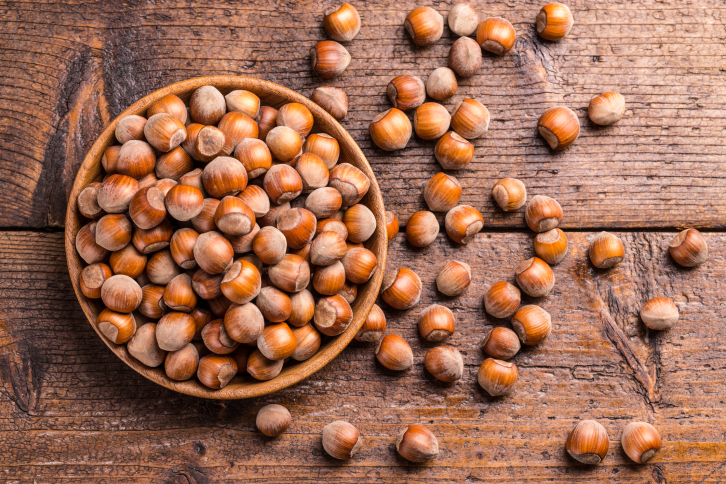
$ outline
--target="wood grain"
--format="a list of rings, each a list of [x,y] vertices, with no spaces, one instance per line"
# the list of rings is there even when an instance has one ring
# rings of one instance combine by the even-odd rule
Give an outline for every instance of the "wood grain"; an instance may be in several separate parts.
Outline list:
[[[449,109],[462,97],[473,96],[485,103],[493,114],[489,136],[476,142],[476,158],[470,169],[457,174],[465,188],[463,201],[482,210],[488,227],[523,227],[521,214],[504,214],[495,209],[488,196],[495,181],[507,175],[522,179],[531,193],[557,197],[566,211],[565,228],[669,228],[690,225],[720,229],[726,225],[726,197],[721,173],[726,169],[722,146],[726,127],[724,76],[726,46],[721,40],[726,8],[718,3],[694,0],[685,5],[646,0],[571,1],[575,25],[563,43],[545,42],[536,37],[532,24],[541,3],[528,1],[475,1],[481,13],[508,17],[518,31],[518,41],[510,55],[500,58],[486,55],[481,73],[460,83],[459,93],[445,104]],[[388,207],[398,213],[402,222],[424,206],[420,191],[428,178],[440,170],[433,156],[433,143],[413,139],[407,149],[390,155],[374,148],[368,134],[369,121],[388,106],[384,87],[393,76],[404,73],[426,76],[433,68],[445,65],[451,38],[447,28],[442,40],[430,48],[415,48],[402,27],[405,14],[421,3],[413,0],[380,0],[357,4],[364,22],[360,35],[346,46],[354,59],[345,74],[330,82],[313,77],[308,66],[309,48],[324,37],[322,13],[334,0],[289,2],[278,0],[252,4],[229,1],[193,3],[97,2],[70,3],[48,0],[40,2],[0,2],[0,141],[0,201],[6,209],[0,213],[0,227],[27,228],[60,227],[63,223],[63,207],[76,170],[93,141],[109,121],[137,99],[169,83],[201,75],[248,75],[276,82],[308,96],[317,85],[328,84],[344,88],[350,96],[350,114],[343,123],[363,149],[378,176]],[[581,138],[570,150],[552,154],[535,132],[536,119],[547,108],[560,103],[574,109],[582,123]],[[586,120],[586,106],[592,96],[613,88],[624,93],[627,103],[626,117],[615,127],[597,128]],[[440,2],[434,6],[445,14],[449,3]]]
[[[476,371],[484,356],[478,347],[488,328],[509,323],[489,319],[483,312],[482,296],[487,286],[500,279],[513,280],[513,267],[532,253],[530,234],[481,234],[467,247],[454,246],[443,235],[429,248],[413,250],[400,234],[391,245],[389,267],[405,266],[417,271],[425,284],[421,304],[406,313],[385,308],[390,332],[403,336],[414,349],[415,366],[401,375],[384,369],[374,359],[372,346],[354,343],[330,364],[304,382],[272,395],[243,401],[216,402],[179,395],[142,378],[113,355],[90,328],[74,296],[65,266],[62,235],[57,233],[0,232],[0,425],[0,481],[25,482],[219,483],[224,482],[469,482],[718,483],[726,480],[726,439],[723,435],[726,386],[726,350],[719,329],[726,315],[720,281],[726,277],[725,234],[706,234],[712,253],[706,265],[693,270],[680,269],[668,257],[666,247],[673,233],[620,233],[626,247],[626,260],[610,271],[594,270],[587,261],[586,250],[591,233],[570,233],[570,254],[555,270],[557,281],[553,294],[537,302],[552,314],[555,330],[543,346],[526,349],[514,358],[521,374],[515,395],[491,399],[476,385]],[[430,345],[417,336],[417,315],[431,303],[445,304],[455,312],[458,329],[447,343],[461,349],[465,363],[465,377],[452,385],[437,383],[423,368],[422,359]],[[589,469],[568,459],[563,449],[565,437],[577,419],[596,418],[609,432],[612,448],[602,465]],[[440,457],[428,465],[412,465],[396,456],[393,444],[397,430],[410,423],[428,424],[440,440]],[[663,436],[663,448],[648,465],[635,466],[623,455],[618,441],[623,427],[632,419],[652,422]],[[336,419],[345,419],[357,426],[366,440],[358,456],[346,464],[325,456],[319,440],[322,426]],[[662,294],[674,298],[681,312],[681,320],[673,330],[658,333],[646,330],[636,315],[642,300]],[[474,271],[473,284],[461,298],[447,298],[435,291],[434,277],[445,259],[468,260]],[[254,429],[255,412],[267,403],[284,404],[294,416],[289,432],[277,440],[266,439]]]

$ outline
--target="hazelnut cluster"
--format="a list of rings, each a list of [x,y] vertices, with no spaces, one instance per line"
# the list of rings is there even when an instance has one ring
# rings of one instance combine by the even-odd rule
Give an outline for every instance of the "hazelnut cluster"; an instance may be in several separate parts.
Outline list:
[[[246,372],[259,381],[272,379],[281,372],[285,358],[303,362],[315,354],[324,338],[342,334],[353,319],[351,306],[357,295],[357,285],[366,283],[377,270],[377,258],[364,245],[376,231],[376,218],[361,201],[371,184],[364,172],[347,163],[338,163],[340,148],[336,139],[324,133],[313,133],[313,116],[303,104],[289,102],[278,109],[262,105],[254,93],[238,90],[224,95],[213,86],[203,86],[192,93],[187,106],[178,96],[168,95],[147,109],[147,117],[133,115],[120,119],[115,132],[118,144],[105,149],[102,162],[106,174],[102,181],[89,184],[78,197],[79,212],[91,220],[78,231],[75,248],[87,265],[80,274],[80,288],[87,298],[101,299],[105,307],[96,320],[97,328],[114,344],[126,344],[129,354],[150,368],[163,365],[168,378],[180,381],[194,377],[211,389],[223,388],[236,374]]]
[[[568,454],[574,459],[581,463],[591,465],[598,465],[605,457],[609,448],[609,437],[605,428],[598,422],[594,420],[584,420],[577,423],[568,436],[565,447]],[[623,430],[621,438],[621,446],[628,457],[635,463],[643,464],[653,457],[661,447],[661,438],[657,429],[647,422],[631,422]]]

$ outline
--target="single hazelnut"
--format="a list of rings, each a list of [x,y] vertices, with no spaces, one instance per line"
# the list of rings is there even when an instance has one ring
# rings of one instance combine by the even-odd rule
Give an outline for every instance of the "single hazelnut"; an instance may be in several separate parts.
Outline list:
[[[541,8],[536,18],[536,30],[541,37],[547,40],[554,41],[558,41],[562,39],[568,34],[574,23],[572,13],[566,5],[559,3],[551,3]]]
[[[164,366],[166,375],[173,380],[178,381],[186,381],[193,377],[197,372],[199,361],[199,354],[195,346],[191,343],[176,351],[168,353],[165,359]]]
[[[415,424],[410,425],[399,433],[396,440],[396,449],[400,456],[412,462],[425,462],[433,459],[438,455],[439,451],[438,443],[436,438],[431,431],[422,425]]]
[[[544,341],[551,333],[551,317],[549,313],[540,307],[535,305],[528,305],[520,308],[514,315],[512,319],[512,325],[524,345],[537,345]]]
[[[347,460],[353,457],[359,449],[362,443],[362,440],[358,431],[353,425],[343,421],[335,421],[323,427],[322,436],[322,444],[325,451],[331,456],[340,460]]]
[[[260,409],[257,414],[256,419],[256,426],[263,434],[269,437],[276,437],[285,432],[291,423],[291,416],[289,411],[281,405],[271,404]]]
[[[488,289],[484,297],[485,309],[487,313],[496,318],[504,319],[513,315],[517,310],[520,304],[521,298],[520,290],[511,284],[505,281],[501,281],[494,284]]]
[[[503,211],[511,211],[516,210],[525,205],[527,198],[525,185],[519,180],[511,178],[504,178],[496,183],[492,190],[492,196]]]
[[[97,194],[97,202],[100,208],[109,213],[123,213],[127,211],[133,197],[139,189],[139,185],[137,180],[131,177],[120,174],[115,174],[110,176],[102,182]]]
[[[284,256],[287,250],[287,241],[283,233],[275,227],[262,227],[253,240],[252,245],[252,249],[264,264],[272,265],[278,263]]]
[[[532,297],[541,297],[546,296],[550,292],[554,285],[555,281],[554,273],[547,263],[537,257],[533,257],[519,264],[515,271],[516,280],[520,288],[527,294]]]
[[[181,312],[169,312],[161,317],[156,328],[156,337],[158,345],[162,350],[169,351],[175,351],[182,348],[192,341],[196,331],[196,326],[194,320],[189,314]]]
[[[237,304],[244,304],[251,301],[259,294],[261,287],[261,276],[259,271],[253,263],[245,260],[239,260],[234,262],[231,266],[225,273],[220,285],[220,289],[225,296],[233,302]]]
[[[158,180],[157,176],[152,172],[143,177],[138,180],[140,189],[153,187],[156,183]]]
[[[360,202],[363,197],[367,194],[370,187],[370,180],[366,174],[356,167],[347,163],[341,163],[333,168],[330,172],[329,186],[338,190],[341,194],[343,206],[350,207]]]
[[[316,88],[309,99],[320,106],[334,118],[339,121],[346,117],[348,109],[348,97],[344,90],[336,87],[328,86],[321,86]]]
[[[214,215],[218,206],[220,201],[214,198],[204,198],[201,212],[195,217],[191,219],[192,226],[200,234],[217,230],[214,220]]]
[[[231,339],[237,342],[245,344],[251,344],[256,341],[264,329],[264,317],[256,305],[252,303],[246,303],[244,304],[235,304],[231,305],[224,315],[223,322],[226,333]]]
[[[395,371],[403,371],[412,367],[413,363],[413,353],[411,348],[405,340],[396,334],[390,334],[382,338],[377,347],[375,353],[378,362],[388,369]]]
[[[226,102],[224,97],[218,89],[210,85],[206,85],[195,90],[190,97],[189,104],[191,118],[193,122],[205,125],[217,125],[226,112],[227,107]]]
[[[458,89],[458,84],[454,72],[450,69],[446,67],[438,67],[429,76],[426,82],[426,91],[430,97],[438,101],[444,101],[452,97]],[[414,126],[415,124],[415,117],[414,119]],[[425,102],[422,106],[426,104]]]
[[[129,115],[119,120],[119,121],[115,129],[115,137],[119,143],[124,144],[132,140],[144,140],[144,127],[147,122],[147,118],[137,115]]]
[[[255,178],[264,174],[269,170],[272,165],[272,157],[269,149],[265,143],[261,140],[253,138],[248,138],[242,140],[236,147],[234,153],[234,158],[238,160],[244,167],[247,172],[249,178]]]
[[[200,359],[197,372],[197,377],[202,384],[212,389],[220,389],[226,386],[238,372],[238,367],[235,359],[228,355],[209,354]]]
[[[280,374],[285,360],[271,360],[267,358],[257,349],[256,349],[249,354],[247,365],[247,372],[254,378],[261,381],[267,381],[276,377]]]
[[[156,323],[147,323],[138,328],[135,334],[127,343],[127,349],[129,354],[148,367],[157,367],[164,362],[167,352],[158,347],[156,336]]]
[[[394,108],[405,111],[418,107],[425,102],[426,96],[426,87],[423,81],[419,77],[410,75],[400,75],[390,81],[387,88],[387,94]]]
[[[222,295],[221,286],[222,279],[224,278],[224,274],[210,274],[199,268],[192,277],[192,287],[196,294],[204,300],[209,300],[218,297]]]
[[[167,285],[163,294],[163,300],[165,305],[172,310],[187,313],[191,312],[197,303],[197,297],[192,287],[192,281],[190,276],[185,273],[181,273],[173,278]]]
[[[424,198],[430,210],[434,211],[447,212],[455,207],[458,203],[461,197],[462,191],[462,187],[455,177],[442,173],[438,173],[431,178],[427,183],[424,189]]]
[[[440,342],[446,339],[452,335],[455,329],[455,319],[453,314],[450,309],[440,305],[434,304],[424,309],[419,316],[418,327],[421,337],[430,342]]]
[[[390,211],[385,211],[386,219],[386,224],[387,238],[388,242],[394,239],[397,234],[399,230],[399,222],[398,218],[394,212]]]
[[[324,161],[317,155],[313,153],[304,153],[292,161],[291,164],[298,173],[302,182],[303,192],[308,193],[316,189],[326,187],[329,181],[329,171]]]
[[[240,236],[234,236],[225,234],[225,238],[229,241],[233,248],[233,251],[237,254],[242,254],[253,251],[253,245],[254,239],[260,230],[259,224],[255,224],[252,229],[248,234]],[[261,267],[261,261],[260,264]]]
[[[262,187],[255,185],[249,185],[241,192],[236,196],[245,203],[252,211],[255,217],[261,217],[267,214],[270,209],[270,201],[269,197]]]
[[[517,366],[513,363],[491,358],[487,358],[482,364],[479,369],[477,377],[479,385],[490,395],[494,397],[509,394],[513,392],[518,379],[518,371]]]
[[[223,323],[222,319],[217,319],[206,324],[200,333],[205,347],[214,354],[223,355],[227,355],[233,353],[238,348],[239,343],[230,338]]]
[[[146,113],[149,118],[156,114],[163,113],[171,114],[181,121],[182,124],[186,124],[188,116],[186,104],[179,97],[173,94],[168,94],[148,108]]]
[[[259,115],[258,124],[258,138],[263,141],[265,140],[270,130],[277,126],[276,125],[277,109],[269,106],[261,106]]]
[[[344,267],[340,261],[337,261],[332,264],[326,266],[318,267],[315,269],[312,280],[313,287],[318,294],[331,296],[332,295],[337,295],[342,289],[346,280],[346,275]]]
[[[207,163],[218,157],[229,156],[234,150],[235,144],[228,132],[214,126],[204,126],[198,130],[192,153],[194,158],[205,163]]]
[[[98,329],[112,342],[116,344],[122,344],[128,342],[133,336],[136,331],[136,322],[133,314],[122,313],[113,311],[108,309],[104,309],[98,314],[96,322]]]
[[[339,7],[326,10],[324,14],[323,23],[325,29],[329,36],[335,40],[341,42],[347,42],[354,39],[360,30],[361,26],[361,20],[357,9],[348,3],[344,3]]]
[[[609,445],[609,438],[607,432],[603,426],[594,420],[585,420],[579,422],[570,433],[566,442],[566,449],[569,455],[574,459],[584,464],[595,465],[600,463],[607,453]]]
[[[353,314],[350,304],[341,296],[336,294],[331,296],[320,298],[315,306],[314,321],[316,328],[323,334],[329,336],[336,336],[344,332],[352,322]]]
[[[239,198],[231,196],[225,196],[220,202],[215,210],[214,221],[219,230],[226,234],[234,236],[242,236],[251,232],[255,225],[256,221],[255,215],[251,208],[249,207]]]
[[[452,6],[448,14],[448,24],[451,31],[455,34],[462,37],[467,37],[475,32],[479,24],[479,16],[473,5],[463,2],[465,3],[458,3]]]
[[[218,128],[229,136],[232,142],[232,146],[235,147],[243,140],[247,138],[257,138],[258,134],[258,130],[257,123],[250,117],[244,114],[236,112],[227,112],[218,123]],[[230,152],[226,154],[231,154],[231,150]]]
[[[466,205],[460,205],[453,208],[446,214],[445,221],[445,226],[448,236],[455,242],[461,244],[468,244],[474,237],[483,227],[483,218],[479,212],[473,207]]]
[[[376,271],[378,263],[377,259],[374,253],[367,249],[362,248],[353,248],[347,251],[341,261],[345,270],[345,274],[348,280],[355,284],[364,284],[369,280]]]
[[[199,132],[206,126],[198,123],[191,123],[186,126],[187,132],[187,138],[180,146],[187,154],[191,158],[194,160],[199,161],[196,157],[194,149],[196,145],[198,137]],[[224,139],[224,136],[221,137]]]
[[[412,308],[419,302],[421,294],[422,286],[421,280],[415,272],[406,268],[400,268],[396,271],[389,271],[383,278],[381,289],[381,297],[388,305],[396,309],[403,310]]]
[[[188,221],[197,216],[203,210],[204,197],[203,193],[197,188],[193,186],[177,184],[169,190],[164,200],[166,210],[173,219],[180,221]]]
[[[276,126],[269,131],[266,137],[265,141],[272,155],[281,162],[288,162],[294,159],[302,150],[303,142],[298,133],[294,130],[286,126]]]
[[[620,238],[608,232],[600,232],[591,240],[589,248],[589,256],[592,263],[595,267],[602,269],[610,268],[621,262],[624,258],[625,253],[623,244]]]
[[[99,219],[95,229],[95,240],[98,245],[110,251],[117,251],[122,249],[128,245],[132,238],[133,227],[130,221],[122,214],[108,214]]]
[[[166,113],[161,113],[153,115],[149,118],[144,127],[144,136],[149,144],[159,151],[163,152],[167,152],[177,147],[186,139],[187,133],[183,122],[173,115]],[[119,157],[119,162],[121,157],[122,148]]]
[[[623,449],[630,459],[639,464],[645,463],[654,456],[661,446],[661,438],[659,432],[651,424],[644,422],[630,422],[624,429],[621,438],[621,444]]]
[[[138,251],[133,244],[129,244],[122,249],[111,254],[109,260],[109,264],[114,274],[123,274],[135,279],[145,270],[147,262],[147,256]]]
[[[412,125],[407,115],[402,111],[396,108],[391,108],[375,117],[371,123],[369,129],[371,137],[375,144],[380,148],[386,151],[395,151],[405,148],[412,134]]]
[[[490,120],[490,114],[487,108],[478,101],[468,98],[457,103],[452,111],[451,120],[451,128],[460,136],[467,139],[472,139],[480,137],[487,133]]]
[[[419,46],[428,46],[433,44],[440,39],[443,33],[444,23],[443,16],[433,9],[429,7],[420,7],[410,12],[405,19],[404,26],[415,44]]]
[[[474,146],[468,141],[453,131],[449,131],[439,139],[435,147],[435,155],[443,169],[452,170],[458,170],[466,168],[472,160],[474,155]]]
[[[287,320],[287,323],[295,327],[301,327],[307,324],[313,319],[315,308],[315,301],[311,292],[304,288],[303,290],[290,295],[291,307],[291,313]]]
[[[473,76],[482,67],[482,50],[478,43],[473,39],[469,37],[461,37],[452,44],[449,52],[448,63],[449,68],[453,70],[457,74],[465,78]]]
[[[291,358],[297,361],[304,361],[315,355],[320,347],[322,340],[321,334],[310,324],[306,324],[302,326],[292,328],[292,331],[297,343],[296,349],[291,356]]]
[[[457,261],[448,261],[438,273],[436,277],[436,284],[439,291],[448,296],[456,296],[460,295],[467,289],[471,282],[471,269],[469,265],[465,263]]]
[[[309,194],[305,201],[305,208],[313,213],[319,221],[333,216],[342,206],[343,200],[339,191],[332,187],[322,187],[314,190]]]
[[[247,174],[245,168],[239,161],[234,158],[225,156],[216,158],[205,166],[202,176],[205,191],[214,198],[221,199],[228,195],[235,195],[246,188],[248,180]]]
[[[361,204],[357,204],[350,207],[345,211],[343,221],[348,231],[348,240],[355,243],[362,243],[367,241],[375,232],[377,223],[375,217],[371,211],[367,206]]]
[[[78,211],[85,217],[92,219],[103,215],[105,213],[98,203],[98,192],[102,184],[99,182],[93,182],[85,187],[78,196],[77,201]]]
[[[408,241],[413,245],[417,247],[425,247],[434,242],[439,232],[439,224],[434,213],[427,211],[420,211],[413,214],[408,220],[406,228],[406,236]]]
[[[655,330],[666,330],[671,328],[678,322],[679,316],[679,310],[673,301],[666,297],[657,297],[644,302],[640,309],[640,315],[643,322],[648,328]]]
[[[233,263],[233,248],[227,239],[219,232],[212,231],[201,234],[198,237],[193,250],[195,259],[201,269],[211,274],[217,274],[225,272]]]
[[[326,40],[317,43],[310,51],[311,68],[320,78],[327,79],[333,78],[343,73],[350,63],[351,57],[348,51],[341,45],[335,41]]]
[[[94,263],[85,267],[81,272],[79,282],[81,290],[86,297],[90,299],[97,299],[101,297],[101,289],[105,281],[114,275],[111,268],[107,265],[102,263]]]
[[[204,187],[203,178],[204,171],[199,168],[195,168],[195,169],[181,176],[178,182],[179,185],[185,185],[192,186],[200,190],[206,197],[206,191]]]
[[[182,147],[179,146],[166,153],[161,154],[156,161],[155,169],[155,173],[158,178],[163,179],[167,178],[178,182],[180,177],[190,171],[194,168],[192,159]]]
[[[598,125],[607,126],[617,123],[622,117],[625,110],[625,102],[624,98],[620,93],[614,92],[606,92],[595,97],[590,101],[588,109],[588,115],[592,122]]]
[[[273,322],[282,322],[287,320],[292,313],[292,305],[290,297],[284,292],[273,286],[266,286],[261,288],[255,302],[260,311],[267,320]]]
[[[381,338],[386,328],[387,321],[384,313],[378,305],[374,304],[371,310],[358,333],[356,334],[355,339],[359,341],[371,343],[378,342]]]
[[[165,287],[152,284],[148,284],[142,287],[142,301],[137,309],[141,314],[151,319],[157,320],[162,317],[166,306],[163,300],[163,295]]]
[[[260,113],[260,98],[255,94],[246,90],[235,90],[228,93],[225,97],[226,107],[228,112],[235,112],[243,114],[253,119],[257,119]]]
[[[547,263],[551,265],[555,265],[562,261],[568,251],[568,240],[564,232],[558,228],[556,228],[549,231],[537,234],[534,241],[534,249],[536,254]]]
[[[271,360],[283,360],[291,356],[295,350],[297,343],[295,337],[289,327],[286,323],[268,324],[257,340],[257,346],[262,355]]]
[[[164,286],[168,284],[174,277],[183,271],[177,266],[169,250],[163,250],[153,254],[148,260],[145,273],[151,283]]]
[[[281,214],[277,218],[277,227],[286,239],[288,248],[296,250],[301,248],[312,241],[317,225],[317,221],[314,215],[309,211],[303,208],[293,208]]]
[[[707,260],[709,250],[707,241],[699,231],[693,228],[684,230],[674,237],[669,246],[669,252],[674,261],[685,267],[694,267],[703,263]]]
[[[425,357],[424,362],[425,368],[438,380],[449,383],[461,379],[463,373],[464,365],[462,357],[460,353],[457,349],[450,346],[439,346],[428,350]]]
[[[511,23],[507,19],[496,17],[490,17],[481,22],[477,28],[476,39],[481,48],[497,55],[503,55],[509,51],[514,46],[516,39],[516,33]]]
[[[286,126],[296,131],[301,138],[305,138],[309,134],[312,129],[314,122],[313,116],[307,107],[299,103],[294,102],[285,104],[279,108],[276,122],[278,126]]]
[[[102,166],[106,173],[110,175],[117,173],[116,166],[117,162],[118,152],[120,151],[121,145],[113,145],[104,150],[101,161]]]
[[[579,119],[573,111],[565,107],[557,107],[546,110],[540,117],[538,121],[538,128],[539,132],[553,150],[558,151],[563,150],[575,142],[579,135],[580,129]]]
[[[173,230],[168,219],[164,219],[160,224],[150,229],[146,230],[138,228],[134,231],[132,238],[132,243],[138,250],[144,254],[149,254],[163,249],[169,246],[170,241],[173,234]]]
[[[319,234],[313,240],[310,249],[310,262],[315,265],[320,266],[327,266],[341,260],[346,254],[348,250],[344,239],[337,232],[327,231]]]
[[[502,360],[506,360],[514,357],[519,351],[521,347],[519,338],[515,332],[507,328],[501,327],[494,327],[487,335],[483,341],[482,348],[490,357]]]
[[[546,196],[536,195],[528,202],[525,212],[525,220],[530,229],[536,232],[546,232],[555,228],[560,224],[563,216],[563,212],[559,203],[554,199]]]
[[[304,143],[303,150],[306,153],[313,153],[319,156],[325,163],[328,169],[331,170],[335,167],[339,159],[340,153],[340,147],[338,141],[331,136],[325,133],[315,133],[308,136]]]
[[[301,257],[294,254],[286,254],[278,263],[269,267],[268,274],[271,282],[280,289],[286,292],[298,292],[306,288],[309,284],[311,271],[309,263]]]

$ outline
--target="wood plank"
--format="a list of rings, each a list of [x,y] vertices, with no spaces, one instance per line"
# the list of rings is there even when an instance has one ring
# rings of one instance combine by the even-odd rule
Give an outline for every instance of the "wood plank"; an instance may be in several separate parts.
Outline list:
[[[457,174],[466,190],[462,201],[481,209],[488,227],[523,227],[521,214],[503,214],[490,202],[489,191],[498,178],[512,176],[522,179],[531,193],[557,197],[566,211],[565,228],[669,228],[690,225],[715,228],[726,227],[726,197],[721,173],[726,169],[721,140],[726,130],[724,67],[726,48],[721,40],[721,25],[726,9],[705,0],[694,0],[686,6],[664,4],[655,0],[586,2],[578,0],[571,4],[576,23],[569,37],[561,43],[541,42],[531,26],[540,5],[536,2],[476,2],[487,15],[505,15],[516,27],[520,39],[511,54],[502,58],[486,56],[481,74],[462,82],[458,94],[445,105],[450,108],[461,98],[473,95],[489,106],[493,119],[488,137],[476,141],[476,158],[470,169]],[[343,87],[349,93],[351,112],[343,124],[359,142],[377,174],[389,206],[405,222],[412,213],[425,207],[420,193],[427,179],[440,169],[432,156],[434,143],[413,139],[408,148],[393,155],[374,148],[368,134],[369,121],[388,106],[384,87],[393,76],[404,73],[426,76],[432,69],[445,64],[451,38],[447,29],[442,40],[430,48],[415,48],[403,30],[404,16],[421,2],[385,0],[358,4],[364,24],[359,37],[347,46],[354,59],[342,77],[328,82],[312,77],[308,64],[308,48],[325,37],[321,25],[322,13],[332,2],[272,2],[250,5],[227,1],[210,4],[140,4],[126,11],[109,2],[72,4],[51,0],[41,3],[20,2],[1,9],[0,104],[0,201],[7,209],[0,213],[0,227],[61,227],[65,196],[84,153],[105,124],[133,101],[169,83],[198,75],[233,74],[262,77],[307,94],[321,83]],[[577,112],[582,124],[581,140],[564,153],[552,154],[535,133],[536,120],[546,107],[565,104]],[[619,89],[627,97],[627,115],[616,127],[596,128],[585,119],[588,99],[607,89]]]
[[[204,483],[231,482],[431,482],[596,482],[723,482],[726,478],[726,439],[723,435],[726,385],[726,348],[717,329],[726,315],[719,281],[726,277],[725,234],[706,234],[713,252],[707,264],[694,270],[681,270],[668,258],[666,247],[673,233],[623,233],[627,259],[611,271],[594,270],[585,259],[589,233],[570,233],[570,255],[554,269],[558,281],[552,294],[538,302],[553,315],[554,332],[542,347],[524,349],[514,360],[521,371],[516,394],[502,398],[490,398],[476,385],[476,370],[484,357],[478,346],[487,330],[502,323],[483,314],[482,295],[489,284],[501,279],[512,280],[513,266],[532,254],[530,234],[482,233],[467,247],[454,246],[443,236],[426,249],[412,251],[400,233],[390,247],[390,267],[406,266],[415,270],[425,282],[421,305],[407,312],[386,309],[390,330],[411,342],[416,366],[402,375],[386,370],[374,361],[372,346],[355,343],[309,380],[279,393],[246,401],[214,402],[178,395],[144,380],[113,356],[92,331],[75,300],[65,266],[62,233],[1,232],[0,239],[0,445],[0,476],[7,481],[130,482]],[[417,315],[431,302],[450,306],[457,318],[457,331],[447,343],[463,351],[466,376],[459,382],[447,386],[436,381],[423,369],[422,360],[430,345],[417,337]],[[603,464],[591,470],[577,464],[565,456],[564,441],[575,421],[585,418],[599,419],[610,433],[611,449]],[[396,456],[392,442],[399,429],[410,423],[426,423],[438,437],[442,448],[439,458],[425,466],[411,465]],[[635,419],[653,422],[663,437],[664,447],[647,466],[632,466],[620,449],[619,440],[624,424]],[[345,464],[330,460],[322,450],[319,435],[323,426],[334,419],[347,419],[358,427],[366,441],[358,457]],[[644,329],[636,314],[642,300],[662,294],[672,297],[680,307],[682,321],[670,331],[657,333]],[[474,283],[461,298],[446,298],[435,291],[434,278],[444,259],[466,260],[473,266]],[[288,433],[276,440],[262,438],[253,425],[256,411],[266,403],[281,403],[290,409],[294,421]]]

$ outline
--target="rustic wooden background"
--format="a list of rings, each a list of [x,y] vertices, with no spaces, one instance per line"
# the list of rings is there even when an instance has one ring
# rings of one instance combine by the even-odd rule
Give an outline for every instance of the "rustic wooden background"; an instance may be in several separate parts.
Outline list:
[[[457,174],[465,187],[463,200],[479,208],[486,219],[486,231],[467,247],[455,247],[443,236],[425,250],[412,250],[401,233],[390,246],[390,266],[404,265],[418,271],[425,283],[421,306],[408,312],[387,311],[390,330],[405,337],[413,346],[417,365],[400,376],[376,364],[371,346],[355,344],[310,380],[267,398],[232,402],[205,401],[175,394],[142,379],[110,353],[90,328],[73,295],[64,260],[62,229],[66,197],[81,159],[105,124],[138,98],[171,82],[206,74],[251,75],[276,82],[306,94],[322,82],[310,75],[307,50],[324,36],[321,13],[334,1],[198,2],[80,1],[0,1],[0,286],[0,482],[186,483],[251,482],[540,482],[726,483],[726,346],[723,342],[726,202],[724,186],[726,118],[726,9],[720,1],[576,0],[570,3],[576,22],[570,36],[561,44],[538,40],[531,25],[544,0],[475,0],[484,14],[508,17],[518,32],[517,46],[504,58],[486,56],[480,75],[462,82],[453,103],[464,96],[480,98],[493,113],[489,136],[476,142],[476,159],[470,170]],[[515,358],[522,375],[515,395],[490,399],[475,383],[483,334],[496,323],[484,315],[481,297],[486,286],[501,278],[512,279],[513,266],[533,253],[521,213],[503,215],[488,198],[491,185],[504,175],[523,179],[530,192],[554,196],[564,207],[572,254],[556,269],[557,286],[542,304],[553,315],[554,333],[543,347],[525,350]],[[405,13],[422,4],[411,0],[354,1],[364,21],[360,36],[347,46],[354,60],[342,77],[326,83],[346,89],[352,110],[343,124],[360,144],[378,176],[388,206],[404,221],[423,206],[421,187],[438,170],[431,143],[414,139],[406,150],[391,155],[374,148],[366,132],[371,118],[386,107],[385,85],[402,72],[424,76],[444,64],[452,40],[448,33],[432,48],[416,48],[403,31]],[[465,353],[466,378],[450,386],[434,381],[422,367],[427,345],[416,336],[419,309],[435,301],[451,306],[460,322],[450,342]],[[597,418],[609,431],[612,449],[602,465],[592,468],[579,465],[565,456],[564,441],[575,420]],[[536,119],[544,108],[564,103],[579,114],[583,130],[577,143],[564,153],[552,154],[535,134]],[[411,465],[394,454],[394,436],[406,423],[427,423],[440,439],[441,456],[428,465]],[[632,465],[618,444],[623,426],[630,420],[650,421],[661,431],[664,447],[647,466]],[[712,256],[703,267],[683,271],[668,258],[666,246],[678,227],[706,228]],[[319,438],[323,425],[338,418],[353,422],[365,437],[363,448],[353,460],[343,464],[325,456]],[[628,258],[612,271],[594,271],[586,260],[587,239],[604,227],[622,235]],[[432,282],[443,258],[467,259],[474,269],[474,282],[465,297],[442,300]],[[662,294],[672,297],[681,308],[681,323],[665,334],[646,331],[636,316],[640,301]],[[627,97],[626,117],[615,127],[597,129],[585,119],[590,97],[615,88]],[[275,440],[264,438],[254,428],[255,411],[269,402],[289,407],[295,421],[287,434]],[[446,15],[450,1],[429,4]]]

